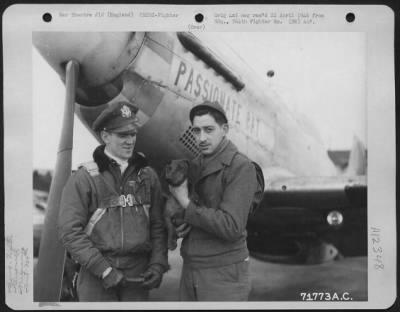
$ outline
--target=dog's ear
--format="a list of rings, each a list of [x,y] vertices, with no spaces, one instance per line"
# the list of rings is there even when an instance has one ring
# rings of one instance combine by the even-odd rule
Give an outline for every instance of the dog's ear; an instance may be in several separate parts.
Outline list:
[[[186,176],[188,176],[189,172],[189,161],[186,159],[180,159],[176,161],[178,167],[180,172]]]
[[[186,174],[189,181],[192,181],[193,179],[193,173],[191,169],[191,161],[187,159],[182,159],[182,163],[185,167]]]
[[[167,162],[163,169],[161,174],[164,179],[166,178],[166,174],[172,162],[171,160]]]

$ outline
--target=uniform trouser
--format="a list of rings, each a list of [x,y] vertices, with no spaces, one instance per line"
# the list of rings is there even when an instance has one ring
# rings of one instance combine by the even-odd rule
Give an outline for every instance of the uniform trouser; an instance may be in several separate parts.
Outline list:
[[[179,293],[179,297],[181,301],[247,301],[248,299],[251,288],[249,273],[249,261],[247,260],[224,266],[208,268],[194,268],[188,263],[184,262],[182,270]]]
[[[101,280],[83,267],[81,267],[77,281],[77,292],[79,301],[147,301],[149,297],[149,290],[132,283],[127,283],[127,285],[114,287],[115,288],[105,289]],[[148,264],[148,259],[146,258],[136,260],[134,267],[127,269],[119,269],[123,273],[125,277],[137,277],[145,271]]]

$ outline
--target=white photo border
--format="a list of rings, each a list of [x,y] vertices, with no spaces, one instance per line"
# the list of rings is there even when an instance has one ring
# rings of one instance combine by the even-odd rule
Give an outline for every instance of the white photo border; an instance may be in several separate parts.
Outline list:
[[[288,302],[189,303],[190,308],[238,309],[379,309],[391,307],[396,298],[396,232],[395,171],[396,167],[395,148],[395,95],[394,72],[394,13],[389,7],[381,5],[300,5],[296,6],[274,5],[180,5],[76,5],[53,4],[39,5],[12,5],[3,13],[4,126],[5,238],[8,245],[26,255],[32,254],[32,215],[25,210],[32,205],[32,122],[32,31],[128,31],[133,29],[143,31],[219,31],[290,32],[294,31],[311,32],[361,32],[366,34],[367,64],[368,213],[368,300],[364,302]],[[13,309],[108,309],[188,309],[188,303],[173,302],[125,303],[73,303],[63,302],[45,305],[33,302],[33,257],[26,256],[23,271],[24,287],[15,292],[6,289],[6,304]],[[199,12],[211,18],[216,12],[251,12],[266,11],[317,12],[325,16],[315,24],[294,26],[286,23],[266,25],[215,24],[212,18],[205,19],[201,30],[192,17]],[[159,18],[156,23],[153,19],[136,18],[130,19],[109,17],[101,20],[90,18],[58,18],[61,12],[88,12],[109,11],[160,12],[166,14],[177,14],[178,18]],[[376,247],[382,247],[385,266],[384,270],[375,269],[373,260],[376,255]],[[380,229],[380,246],[375,246],[372,239],[373,229]],[[349,11],[356,15],[357,23],[348,23],[344,18]],[[46,11],[54,17],[51,23],[44,23],[42,17]],[[6,268],[6,284],[9,271],[16,268]]]

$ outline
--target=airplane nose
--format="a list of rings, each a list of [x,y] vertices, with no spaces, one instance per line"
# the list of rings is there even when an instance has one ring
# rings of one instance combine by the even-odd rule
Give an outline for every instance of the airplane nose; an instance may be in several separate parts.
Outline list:
[[[65,64],[70,60],[75,60],[79,63],[81,70],[78,87],[85,89],[103,85],[115,79],[128,65],[136,56],[140,48],[143,38],[143,33],[127,32],[84,32],[80,33],[74,32],[33,32],[33,44],[50,65],[55,69],[62,79],[65,77]]]
[[[149,51],[154,48],[153,41],[147,40],[148,34],[144,32],[34,32],[32,40],[35,48],[52,68],[56,71],[63,81],[65,81],[65,64],[71,60],[75,60],[79,64],[80,72],[76,90],[76,100],[77,106],[75,112],[80,119],[90,129],[94,121],[101,112],[111,104],[117,101],[126,101],[137,107],[137,116],[141,126],[147,123],[151,118],[164,97],[164,88],[160,88],[160,81],[166,79],[170,64],[163,61],[163,56],[171,52],[162,45],[156,46],[159,53],[151,53],[152,61],[149,62]],[[141,54],[142,50],[147,52]],[[154,78],[156,74],[158,78]]]

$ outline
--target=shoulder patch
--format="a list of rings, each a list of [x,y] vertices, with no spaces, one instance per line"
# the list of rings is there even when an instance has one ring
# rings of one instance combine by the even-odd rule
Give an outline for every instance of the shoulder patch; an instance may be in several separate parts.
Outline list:
[[[97,163],[94,161],[89,161],[87,162],[81,163],[79,167],[80,168],[82,167],[86,169],[86,170],[90,175],[91,176],[95,176],[99,175],[99,169]]]

